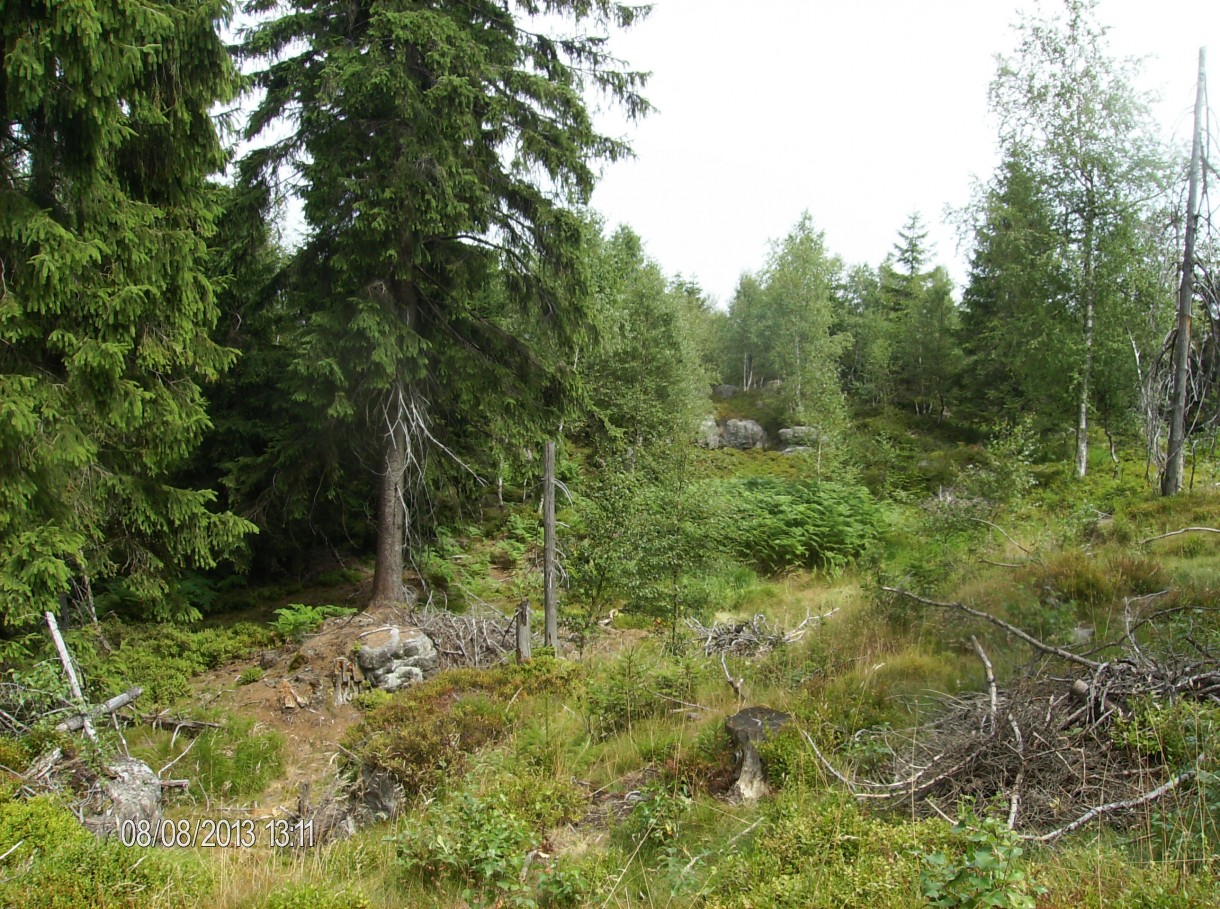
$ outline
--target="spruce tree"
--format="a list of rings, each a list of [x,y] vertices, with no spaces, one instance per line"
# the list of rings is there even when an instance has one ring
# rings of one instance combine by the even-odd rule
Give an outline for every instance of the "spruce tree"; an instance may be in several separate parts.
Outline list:
[[[290,4],[256,0],[246,10],[261,18],[247,36],[243,52],[262,66],[254,80],[264,94],[249,126],[251,138],[279,122],[290,125],[250,157],[248,167],[268,178],[295,168],[309,234],[295,264],[299,287],[315,301],[306,321],[298,393],[369,452],[380,482],[373,602],[401,602],[404,541],[428,451],[438,447],[438,400],[457,381],[493,397],[506,367],[531,387],[527,410],[556,406],[564,386],[563,374],[534,353],[545,347],[572,347],[582,328],[582,220],[570,207],[589,198],[598,160],[620,158],[628,148],[594,129],[585,94],[597,90],[637,116],[648,107],[638,93],[644,77],[622,69],[605,47],[606,31],[633,23],[642,11],[615,2],[419,2],[415,0],[297,0]],[[476,303],[492,280],[502,281],[503,299],[493,315]],[[577,29],[572,36],[554,37],[547,28],[562,20]],[[512,328],[525,322],[538,326],[531,335]]]
[[[211,108],[234,94],[235,72],[217,30],[224,5],[166,0],[63,1],[8,4],[0,25],[4,51],[0,145],[0,618],[9,629],[36,618],[75,589],[88,590],[91,580],[119,575],[121,591],[167,618],[198,614],[175,596],[174,573],[184,566],[207,567],[238,544],[249,525],[211,510],[212,492],[175,487],[166,479],[187,457],[208,423],[201,387],[229,365],[232,354],[208,339],[217,312],[203,263],[216,200],[205,178],[225,163]]]

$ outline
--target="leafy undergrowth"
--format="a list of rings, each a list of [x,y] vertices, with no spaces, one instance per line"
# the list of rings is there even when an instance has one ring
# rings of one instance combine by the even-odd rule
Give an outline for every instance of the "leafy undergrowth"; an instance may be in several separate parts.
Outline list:
[[[877,418],[882,444],[861,478],[882,497],[841,560],[794,558],[782,548],[818,546],[784,522],[807,506],[824,522],[827,502],[851,510],[858,485],[800,487],[793,460],[765,453],[709,453],[700,476],[770,502],[758,533],[740,521],[738,546],[767,534],[782,566],[715,540],[714,559],[659,591],[681,590],[681,608],[708,624],[765,615],[773,626],[790,630],[815,615],[799,639],[759,655],[708,656],[685,626],[632,601],[628,583],[594,607],[569,594],[567,660],[542,655],[528,665],[450,671],[397,695],[362,694],[359,720],[334,747],[337,766],[378,768],[396,776],[409,798],[403,817],[312,850],[130,850],[84,837],[65,807],[47,799],[0,801],[0,853],[21,842],[1,863],[0,904],[42,906],[213,906],[234,909],[357,909],[406,905],[451,907],[564,906],[777,909],[804,907],[1204,907],[1218,904],[1220,786],[1208,768],[1173,800],[1148,804],[1043,847],[1006,828],[1004,799],[884,811],[848,795],[808,747],[814,741],[849,775],[878,777],[893,765],[895,737],[944,713],[946,703],[986,687],[971,637],[986,648],[1001,686],[1037,662],[1027,645],[982,622],[880,593],[878,582],[988,611],[1059,645],[1109,654],[1103,645],[1124,634],[1132,609],[1150,609],[1136,639],[1206,654],[1220,647],[1220,535],[1197,533],[1150,539],[1180,528],[1220,524],[1220,492],[1209,489],[1165,501],[1143,486],[1135,467],[1079,485],[1026,459],[1016,441],[967,437],[937,448],[934,426]],[[437,598],[461,608],[483,600],[503,608],[536,588],[537,520],[529,510],[509,507],[439,541],[421,565]],[[165,704],[181,696],[183,678],[268,643],[266,625],[197,631],[109,629],[118,654],[109,661],[78,641],[88,676],[106,692],[142,679]],[[236,717],[199,738],[172,773],[201,781],[191,795],[216,813],[259,794],[284,754],[276,737]],[[1151,703],[1133,706],[1112,742],[1160,768],[1188,766],[1216,750],[1217,723],[1212,711]],[[792,713],[796,723],[761,748],[776,792],[754,806],[730,799],[734,757],[723,720],[741,706],[725,674],[739,681],[747,701]],[[171,732],[128,731],[129,746],[158,768],[183,752]],[[0,739],[0,759],[25,762],[30,751]]]

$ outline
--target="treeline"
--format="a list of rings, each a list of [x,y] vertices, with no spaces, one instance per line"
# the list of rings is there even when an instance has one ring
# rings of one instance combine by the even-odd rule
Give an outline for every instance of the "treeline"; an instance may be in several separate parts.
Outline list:
[[[765,269],[744,277],[726,313],[713,308],[696,285],[667,277],[628,228],[609,231],[586,207],[598,164],[630,151],[595,128],[585,99],[596,92],[634,117],[647,113],[643,77],[611,57],[602,38],[646,13],[608,0],[546,4],[576,37],[559,38],[523,27],[536,3],[393,4],[320,0],[246,5],[253,24],[228,48],[223,5],[157,0],[100,4],[69,0],[52,8],[27,4],[6,12],[0,176],[0,618],[12,644],[47,611],[115,609],[180,620],[199,616],[201,572],[267,576],[305,571],[327,550],[376,553],[373,601],[403,599],[404,555],[419,551],[437,525],[460,522],[484,506],[535,495],[544,440],[565,440],[562,470],[591,474],[584,542],[605,540],[573,568],[592,578],[616,551],[662,601],[706,547],[686,533],[701,505],[688,451],[713,383],[770,388],[778,422],[817,428],[832,458],[849,458],[852,408],[887,404],[942,416],[951,409],[990,426],[1031,413],[1045,431],[1074,434],[1084,473],[1093,423],[1117,439],[1136,432],[1159,452],[1173,271],[1175,161],[1157,147],[1129,73],[1107,57],[1090,3],[1067,0],[1065,19],[1025,25],[1019,53],[1003,62],[992,89],[1006,160],[973,207],[974,266],[960,305],[913,215],[886,263],[846,268],[807,215],[775,244]],[[1191,411],[1196,429],[1215,423],[1214,335],[1197,341]],[[252,150],[234,161],[215,115],[244,94],[255,106],[241,136]],[[306,239],[293,249],[278,240],[285,193],[301,199]],[[792,500],[810,512],[836,510],[856,493],[803,491]],[[1215,286],[1201,286],[1199,324],[1216,326]],[[808,544],[795,537],[787,563],[818,563]],[[641,514],[634,543],[622,534],[623,515]]]

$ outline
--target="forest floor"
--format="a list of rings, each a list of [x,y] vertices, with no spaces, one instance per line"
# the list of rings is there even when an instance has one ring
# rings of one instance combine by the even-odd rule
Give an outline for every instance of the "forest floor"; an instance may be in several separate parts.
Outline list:
[[[119,651],[134,674],[144,649],[156,649],[156,673],[182,672],[153,691],[171,714],[219,724],[195,736],[138,726],[124,733],[132,753],[193,783],[169,803],[170,818],[291,817],[307,782],[315,803],[360,761],[393,769],[406,781],[409,810],[344,840],[303,850],[153,849],[139,868],[157,880],[114,896],[37,905],[209,906],[236,909],[357,909],[382,906],[769,909],[808,906],[1188,907],[1219,904],[1220,711],[1204,700],[1131,698],[1094,738],[1109,768],[1131,766],[1132,791],[1142,791],[1184,772],[1196,775],[1162,798],[1097,818],[1046,846],[1027,839],[1078,816],[1080,805],[1010,775],[972,777],[945,795],[884,807],[872,795],[918,758],[917,739],[967,708],[986,711],[990,667],[1002,703],[1021,724],[1019,686],[1039,677],[1071,681],[1073,669],[981,618],[883,593],[883,585],[975,609],[1027,631],[1038,641],[1084,654],[1142,621],[1134,641],[1148,654],[1210,666],[1220,648],[1220,534],[1201,532],[1151,539],[1183,528],[1220,526],[1220,485],[1201,473],[1191,493],[1168,501],[1155,496],[1134,465],[1076,486],[1059,466],[991,464],[973,440],[947,437],[930,425],[892,421],[884,461],[866,470],[886,504],[884,539],[863,563],[835,572],[792,569],[771,575],[729,564],[709,568],[704,606],[686,615],[709,627],[765,621],[771,630],[805,630],[790,642],[709,655],[694,630],[663,615],[567,613],[563,661],[540,655],[532,665],[453,669],[396,696],[364,694],[353,704],[334,705],[330,673],[365,632],[412,619],[397,609],[332,616],[297,641],[267,631],[277,611],[296,603],[354,605],[368,584],[364,565],[295,586],[244,593],[244,608],[209,619],[198,632],[132,631]],[[497,519],[492,530],[469,528],[432,553],[435,599],[470,614],[507,615],[538,582],[534,543]],[[763,749],[773,794],[756,803],[731,794],[735,760],[724,719],[749,704],[789,712],[794,725]],[[709,475],[787,476],[793,463],[773,453],[720,453],[704,466]],[[1001,507],[977,511],[983,492],[1024,478],[1023,492]],[[229,635],[241,651],[200,670],[182,654],[216,651]],[[998,766],[1031,736],[996,741]],[[1022,784],[1025,793],[1015,833],[1003,823]],[[69,889],[47,864],[47,887]],[[285,707],[285,685],[300,701]]]

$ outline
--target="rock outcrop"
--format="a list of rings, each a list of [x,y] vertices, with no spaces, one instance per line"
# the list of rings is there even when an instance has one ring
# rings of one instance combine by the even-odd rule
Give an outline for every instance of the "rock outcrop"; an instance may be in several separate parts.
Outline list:
[[[418,628],[391,626],[365,636],[355,658],[366,680],[375,687],[391,692],[433,676],[439,668],[439,656],[431,639]]]
[[[743,450],[766,447],[767,442],[767,434],[761,425],[753,420],[730,419],[724,423],[722,431],[722,446]]]

